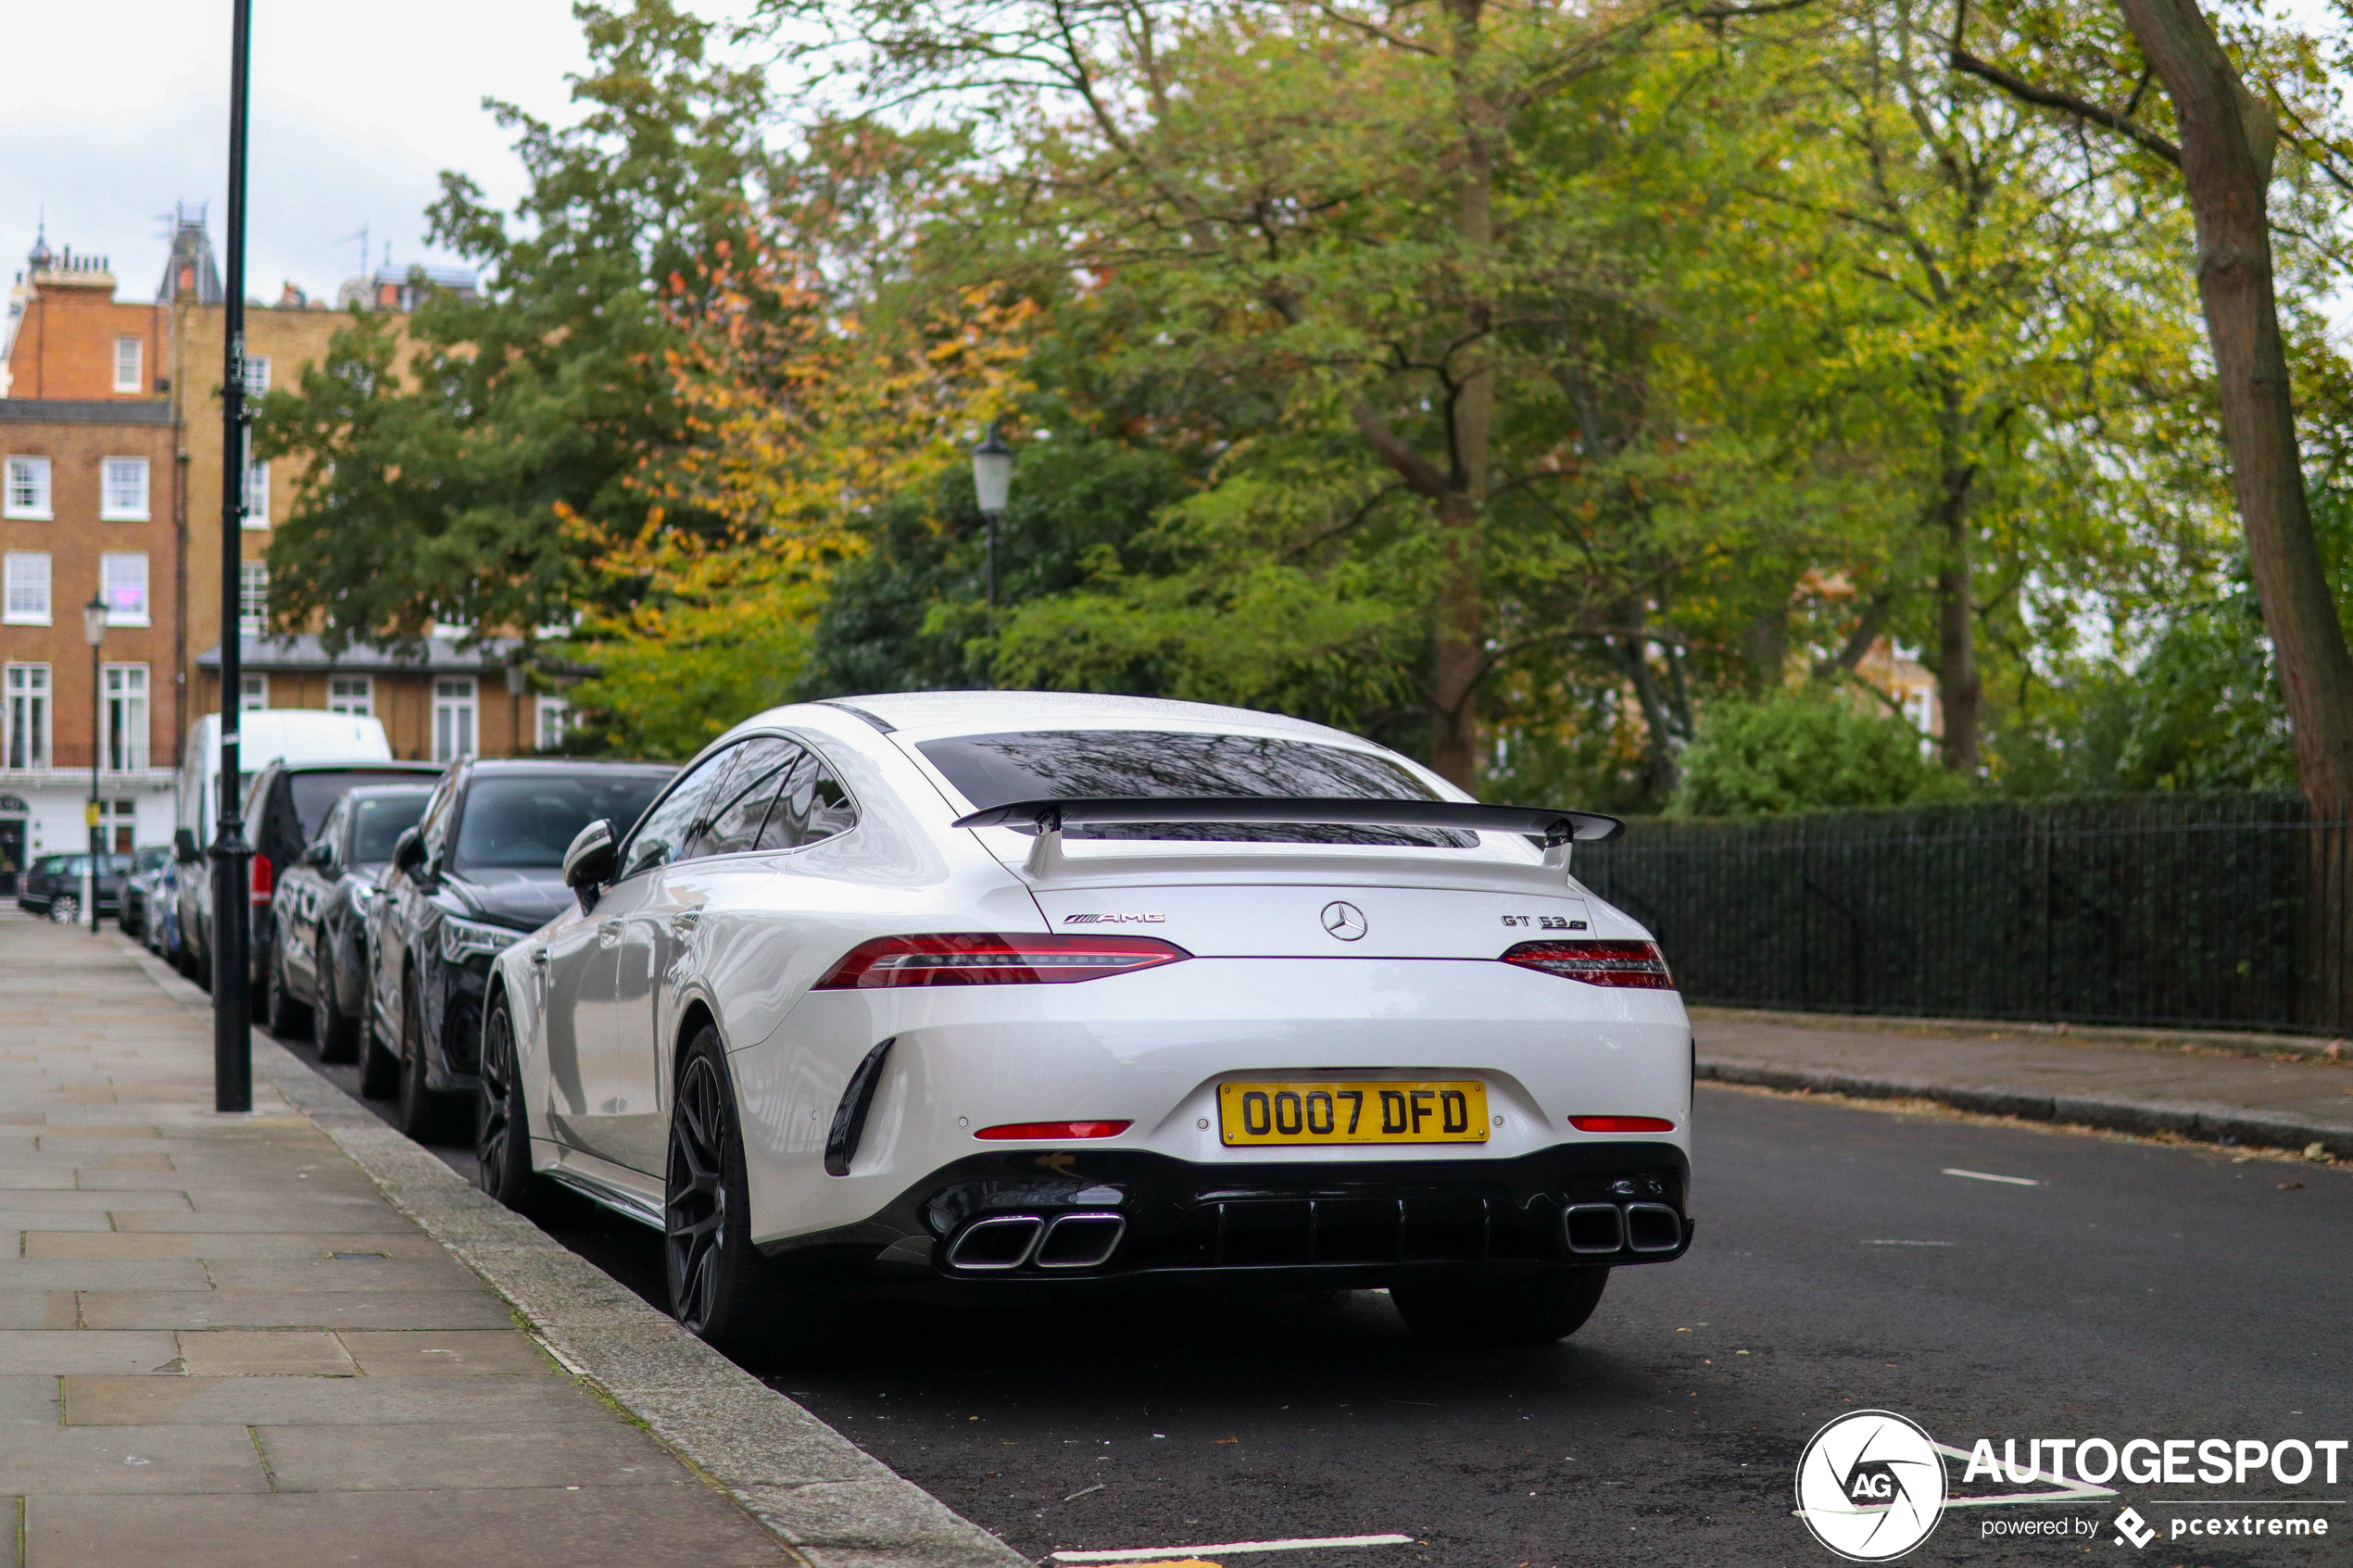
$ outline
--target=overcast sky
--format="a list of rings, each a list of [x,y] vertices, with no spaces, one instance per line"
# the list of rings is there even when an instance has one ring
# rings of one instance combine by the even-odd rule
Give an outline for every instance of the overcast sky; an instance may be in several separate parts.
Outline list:
[[[511,202],[522,182],[506,136],[478,106],[484,94],[511,99],[535,113],[561,118],[568,101],[565,79],[585,58],[568,0],[408,0],[395,7],[254,0],[248,295],[274,301],[284,280],[331,298],[336,283],[360,270],[358,232],[366,224],[373,236],[371,264],[382,264],[387,240],[395,266],[452,260],[425,249],[422,215],[445,167],[470,172],[494,198]],[[164,270],[166,218],[177,201],[207,202],[217,246],[224,210],[229,6],[227,0],[115,0],[103,6],[12,6],[6,33],[8,87],[0,99],[0,276],[13,279],[31,245],[44,204],[49,245],[110,256],[123,300],[150,300]]]

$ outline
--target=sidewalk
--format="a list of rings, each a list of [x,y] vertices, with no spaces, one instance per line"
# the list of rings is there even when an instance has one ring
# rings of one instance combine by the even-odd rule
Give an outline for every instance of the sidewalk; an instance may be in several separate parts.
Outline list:
[[[2353,1160],[2353,1065],[2315,1055],[2301,1060],[2210,1054],[2192,1036],[2174,1048],[2088,1043],[2057,1034],[2006,1035],[1857,1027],[1847,1021],[1693,1008],[1699,1077],[1728,1083],[1877,1098],[1926,1098],[1969,1111],[2067,1123],[2140,1134],[2173,1134],[2207,1142],[2304,1149],[2316,1143],[2339,1160]]]
[[[257,1034],[255,1113],[226,1118],[212,1111],[210,1015],[203,996],[116,935],[12,918],[0,921],[0,1568],[118,1568],[145,1562],[191,1568],[475,1563],[486,1568],[1018,1563],[1011,1552],[714,1353],[374,1119],[282,1049]]]

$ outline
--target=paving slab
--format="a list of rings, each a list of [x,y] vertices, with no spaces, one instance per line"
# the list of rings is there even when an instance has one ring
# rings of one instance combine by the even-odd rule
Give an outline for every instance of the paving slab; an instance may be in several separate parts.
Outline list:
[[[510,1328],[493,1331],[425,1332],[346,1332],[338,1336],[355,1361],[371,1376],[542,1374],[560,1368],[536,1341],[523,1332]]]
[[[563,1374],[491,1378],[392,1378],[361,1376],[351,1374],[306,1376],[70,1376],[60,1379],[0,1380],[0,1422],[20,1402],[26,1419],[79,1425],[182,1424],[245,1425],[500,1422],[543,1428],[564,1423],[609,1423],[618,1419],[612,1409],[599,1400],[580,1400],[575,1380]],[[42,1386],[12,1396],[4,1386],[15,1381]]]
[[[151,1373],[177,1360],[180,1348],[170,1333],[150,1331],[0,1330],[0,1374],[135,1374]]]
[[[12,1429],[0,1441],[0,1494],[57,1493],[134,1494],[268,1493],[271,1483],[247,1427],[235,1424]]]
[[[329,1490],[420,1490],[537,1487],[674,1486],[680,1478],[674,1455],[643,1430],[617,1421],[549,1424],[478,1420],[462,1423],[306,1425],[258,1425],[253,1434],[269,1463],[273,1487],[282,1492]]]
[[[151,1562],[178,1568],[446,1568],[454,1563],[498,1564],[505,1568],[763,1568],[800,1561],[724,1496],[698,1484],[653,1487],[403,1492],[333,1492],[250,1496],[105,1497],[34,1495],[24,1499],[25,1568],[118,1568]]]
[[[363,1293],[345,1290],[90,1291],[81,1297],[81,1323],[91,1328],[254,1328],[278,1325],[366,1329],[434,1329],[492,1328],[512,1323],[510,1309],[476,1285],[475,1289]]]
[[[333,1334],[321,1330],[220,1330],[185,1333],[176,1336],[182,1364],[176,1369],[192,1375],[269,1376],[357,1376],[359,1370]]]

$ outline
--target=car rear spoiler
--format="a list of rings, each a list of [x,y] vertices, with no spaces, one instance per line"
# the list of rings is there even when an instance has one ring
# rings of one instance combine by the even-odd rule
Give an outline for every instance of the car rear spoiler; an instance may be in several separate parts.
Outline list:
[[[1004,827],[1058,835],[1066,825],[1128,823],[1253,822],[1415,827],[1515,834],[1537,838],[1548,849],[1577,842],[1604,843],[1623,835],[1624,822],[1609,816],[1581,811],[1427,800],[1332,797],[1208,797],[1040,799],[1002,804],[970,813],[953,823],[958,828]]]

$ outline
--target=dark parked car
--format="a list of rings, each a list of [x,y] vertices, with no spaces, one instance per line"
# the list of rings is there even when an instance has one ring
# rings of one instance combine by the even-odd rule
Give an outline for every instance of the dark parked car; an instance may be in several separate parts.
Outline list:
[[[273,950],[268,955],[262,1013],[271,1031],[282,1037],[313,1025],[322,1060],[344,1061],[353,1056],[367,1005],[366,916],[379,876],[401,834],[416,824],[433,790],[426,784],[361,786],[347,791],[329,810],[318,834],[296,862],[279,873],[272,903]]]
[[[20,909],[62,922],[83,918],[82,880],[89,872],[91,857],[85,852],[44,855],[36,858],[19,881],[17,901]],[[132,857],[122,854],[102,855],[96,890],[100,916],[115,910],[123,878],[130,869]]]
[[[171,851],[156,846],[134,851],[128,877],[122,880],[117,901],[119,925],[125,934],[145,938],[149,909],[154,909],[157,880],[171,865]]]
[[[258,998],[263,986],[273,937],[272,908],[277,873],[295,863],[317,834],[326,813],[346,790],[362,785],[428,783],[443,770],[439,764],[382,760],[273,761],[253,776],[245,801],[245,828],[254,849],[249,875],[251,982]],[[192,979],[209,985],[212,947],[210,898],[202,897],[182,898],[180,941]],[[183,892],[203,892],[190,884],[208,882],[211,865],[185,829],[176,846]]]
[[[581,829],[598,820],[632,825],[678,770],[673,766],[521,759],[472,759],[453,766],[429,800],[420,824],[400,836],[368,917],[372,970],[370,1021],[361,1052],[363,1093],[381,1096],[398,1088],[400,1130],[423,1140],[450,1130],[459,1100],[471,1104],[477,1083],[483,998],[492,956],[545,922],[574,897],[561,881],[562,856]]]

